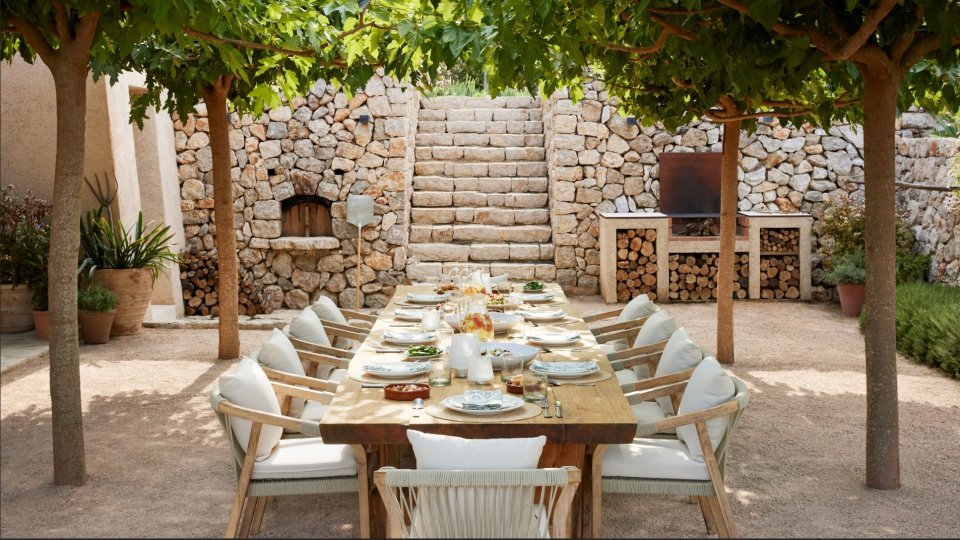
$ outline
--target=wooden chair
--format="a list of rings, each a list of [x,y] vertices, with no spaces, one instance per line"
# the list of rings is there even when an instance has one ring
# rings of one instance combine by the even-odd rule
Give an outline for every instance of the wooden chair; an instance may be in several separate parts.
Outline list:
[[[480,470],[403,470],[386,467],[375,472],[374,481],[387,509],[387,538],[564,538],[570,536],[568,520],[574,495],[581,478],[580,470],[574,467],[546,469]]]
[[[211,392],[211,404],[227,436],[233,455],[238,484],[228,521],[225,537],[244,537],[259,533],[267,500],[275,496],[355,492],[359,493],[360,537],[369,538],[369,480],[365,449],[359,445],[351,445],[356,464],[344,463],[342,451],[338,460],[336,449],[344,445],[325,445],[319,437],[319,423],[259,411],[239,406],[225,399],[216,382]],[[281,440],[268,459],[259,462],[255,460],[261,431],[264,425],[278,426],[307,437]],[[273,381],[273,387],[280,398],[290,396],[313,400],[323,399],[321,392]],[[247,448],[241,447],[232,431],[230,417],[242,418],[253,422]],[[288,462],[299,460],[306,462],[292,468]],[[340,474],[347,469],[356,469],[348,475]]]
[[[317,378],[321,367],[326,368],[326,372],[319,377],[339,382],[346,374],[350,360],[353,356],[354,352],[316,344],[292,337],[289,332],[289,325],[281,329],[294,346],[300,359],[305,365],[305,372],[307,377]],[[250,356],[257,360],[256,352]]]
[[[731,508],[724,487],[724,473],[729,443],[741,416],[749,401],[749,392],[745,384],[735,377],[731,377],[735,388],[734,397],[718,406],[657,421],[651,428],[654,433],[661,433],[686,425],[694,425],[703,451],[704,463],[693,460],[686,451],[686,447],[680,440],[636,438],[633,445],[621,445],[637,451],[628,459],[628,465],[636,463],[638,472],[637,476],[603,476],[604,457],[612,445],[598,445],[593,454],[592,477],[593,498],[592,511],[593,537],[600,538],[602,530],[602,493],[616,493],[666,495],[686,495],[695,497],[700,506],[708,533],[718,533],[721,538],[738,537]],[[707,431],[706,420],[727,417],[726,430],[720,443],[714,449]],[[676,392],[679,382],[660,386],[643,392],[645,398],[650,399]],[[650,461],[642,468],[645,448],[650,450],[645,457]],[[668,375],[680,379],[681,373]]]
[[[315,303],[310,306],[322,321],[326,330],[333,342],[337,337],[348,340],[363,341],[378,317],[357,311],[341,308],[335,305],[332,300],[324,296],[320,296]],[[354,321],[352,325],[349,321]]]

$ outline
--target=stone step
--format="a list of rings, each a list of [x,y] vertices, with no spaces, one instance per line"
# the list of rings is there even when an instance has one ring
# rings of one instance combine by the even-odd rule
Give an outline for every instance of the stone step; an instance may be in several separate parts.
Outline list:
[[[543,209],[547,208],[549,197],[548,193],[486,193],[471,191],[459,191],[455,192],[443,191],[415,191],[412,196],[412,209],[427,208],[431,211],[438,211],[442,208],[452,211],[458,208],[481,208],[486,207],[516,209]],[[456,208],[446,208],[451,206]]]
[[[461,192],[474,191],[484,193],[547,193],[549,183],[547,177],[515,177],[453,178],[441,176],[415,176],[413,180],[413,187],[415,191],[443,192]]]
[[[411,224],[473,224],[506,226],[517,225],[544,225],[550,223],[550,213],[548,208],[528,209],[458,207],[450,208],[422,208],[412,207],[411,212]]]
[[[475,162],[533,161],[543,161],[545,157],[545,149],[541,147],[488,147],[466,146],[427,146],[415,148],[415,156],[417,161],[448,160]]]
[[[435,161],[417,161],[414,166],[414,174],[418,176],[442,176],[458,178],[497,177],[547,177],[547,170],[545,161],[509,161],[495,162]]]
[[[422,120],[418,122],[417,132],[425,134],[440,134],[444,133],[455,134],[543,134],[543,121],[529,119],[530,115],[525,110],[503,110],[504,113],[514,111],[518,113],[511,115],[501,115],[506,119],[489,121],[483,120],[456,120],[436,121]]]
[[[485,97],[441,96],[426,98],[421,98],[420,103],[421,110],[427,109],[432,110],[466,109],[521,109],[540,108],[540,102],[538,98],[527,96],[503,96],[495,98]]]
[[[552,264],[538,264],[523,262],[519,263],[507,262],[494,262],[489,264],[477,263],[468,263],[471,267],[490,273],[495,276],[506,275],[508,279],[522,281],[537,279],[547,281],[556,281],[556,267]],[[413,281],[436,282],[441,272],[448,275],[451,270],[461,268],[465,263],[457,261],[453,262],[421,262],[415,259],[408,259],[406,270],[408,278]]]
[[[485,244],[481,243],[465,244],[435,243],[413,243],[408,245],[408,258],[424,262],[462,262],[481,261],[488,262],[511,261],[552,261],[554,252],[553,244]]]
[[[463,109],[420,109],[418,116],[418,123],[428,122],[465,122],[478,121],[487,122],[542,121],[542,112],[540,107],[534,108],[485,108]]]
[[[475,146],[486,147],[490,146],[502,148],[513,147],[531,147],[544,148],[544,135],[540,133],[470,133],[466,132],[450,133],[430,133],[418,132],[416,136],[416,147],[452,146]]]
[[[430,243],[467,244],[474,242],[487,243],[496,243],[501,242],[527,244],[534,243],[545,244],[551,242],[552,231],[550,225],[526,225],[500,226],[469,224],[421,224],[411,224],[410,235],[410,243]]]

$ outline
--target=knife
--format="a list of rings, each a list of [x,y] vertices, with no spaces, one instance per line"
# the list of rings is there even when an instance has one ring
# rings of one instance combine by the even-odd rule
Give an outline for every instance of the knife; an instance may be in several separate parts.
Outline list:
[[[555,403],[556,413],[556,417],[559,418],[563,418],[563,415],[562,404],[560,400],[556,400]]]

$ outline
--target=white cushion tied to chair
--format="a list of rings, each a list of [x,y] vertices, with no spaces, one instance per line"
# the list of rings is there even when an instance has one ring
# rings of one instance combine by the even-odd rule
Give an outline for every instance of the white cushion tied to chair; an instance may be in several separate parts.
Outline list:
[[[303,362],[309,362],[317,357],[309,357],[312,352],[327,357],[348,358],[352,357],[353,352],[333,348],[323,324],[312,308],[308,307],[302,311],[282,330],[293,346],[301,348],[304,356],[308,356]],[[342,381],[347,375],[347,369],[329,363],[325,365],[314,365],[309,375],[336,381]]]
[[[634,342],[632,350],[641,351],[651,348],[656,345],[665,343],[678,328],[677,321],[663,309],[659,309],[649,316],[640,329]],[[642,379],[649,378],[652,374],[649,366],[641,364],[628,369],[616,369],[615,374],[620,384],[624,385],[636,382]],[[613,362],[618,355],[614,353],[607,355]]]

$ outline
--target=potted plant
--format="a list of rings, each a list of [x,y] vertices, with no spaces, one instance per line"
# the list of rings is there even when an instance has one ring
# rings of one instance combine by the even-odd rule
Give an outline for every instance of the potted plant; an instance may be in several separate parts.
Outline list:
[[[822,277],[825,282],[836,285],[839,293],[842,313],[847,316],[856,317],[861,313],[865,297],[865,258],[862,249],[857,249],[847,254],[834,256],[833,267],[829,270],[822,272]]]
[[[90,344],[103,344],[109,341],[111,330],[117,312],[118,296],[99,283],[92,283],[78,291],[78,316],[81,334],[85,343]]]
[[[24,282],[32,293],[31,300],[33,308],[31,312],[37,339],[47,340],[49,336],[48,297],[48,263],[50,239],[50,227],[44,224],[38,225],[23,223],[18,229],[18,241],[22,251],[18,255],[18,264],[24,274]]]
[[[29,279],[33,274],[34,265],[32,260],[28,260],[36,246],[38,234],[46,234],[51,208],[49,204],[31,194],[29,189],[22,198],[13,194],[13,185],[7,185],[0,193],[0,333],[12,333],[29,331],[34,328],[32,309],[32,298],[34,293],[29,286]],[[42,275],[47,275],[45,266]]]
[[[131,335],[139,332],[153,293],[153,283],[163,270],[165,262],[179,262],[179,256],[168,247],[173,236],[169,226],[145,226],[141,212],[133,229],[129,230],[120,223],[104,217],[102,209],[88,212],[81,222],[81,246],[86,259],[83,263],[97,269],[93,280],[111,290],[118,298],[117,312],[112,327],[111,335]]]

